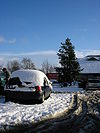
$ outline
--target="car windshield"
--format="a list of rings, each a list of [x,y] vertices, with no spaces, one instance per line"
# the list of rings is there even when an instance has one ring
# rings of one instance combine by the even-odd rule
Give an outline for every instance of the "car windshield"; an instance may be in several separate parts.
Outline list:
[[[8,82],[8,85],[16,85],[21,86],[22,84],[22,83],[19,78],[20,77],[13,77],[15,78],[10,78]]]

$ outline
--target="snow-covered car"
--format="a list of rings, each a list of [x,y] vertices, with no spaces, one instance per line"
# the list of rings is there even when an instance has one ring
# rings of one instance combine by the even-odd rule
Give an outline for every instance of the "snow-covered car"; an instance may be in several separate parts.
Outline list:
[[[98,79],[89,79],[86,85],[86,90],[91,90],[94,89],[92,90],[99,89],[100,89],[100,80]]]
[[[44,100],[44,99],[49,97],[52,91],[52,87],[51,83],[47,77],[44,73],[38,70],[18,70],[16,71],[11,74],[11,78],[9,79],[8,83],[5,88],[5,101],[32,101],[30,102],[37,100],[42,103]]]

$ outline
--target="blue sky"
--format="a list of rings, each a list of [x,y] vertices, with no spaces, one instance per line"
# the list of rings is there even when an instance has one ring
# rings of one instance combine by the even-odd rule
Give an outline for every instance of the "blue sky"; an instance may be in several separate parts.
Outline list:
[[[72,43],[75,47],[75,49],[80,56],[88,51],[88,52],[93,51],[94,53],[99,52],[100,48],[100,0],[0,0],[0,54],[3,59],[4,56],[8,57],[11,56],[16,57],[24,55],[34,57],[32,58],[37,58],[37,55],[44,58],[40,59],[43,61],[46,57],[48,55],[55,55],[55,54],[58,50],[61,44],[60,43],[65,41],[66,37],[70,38]],[[38,61],[39,63],[39,58]]]

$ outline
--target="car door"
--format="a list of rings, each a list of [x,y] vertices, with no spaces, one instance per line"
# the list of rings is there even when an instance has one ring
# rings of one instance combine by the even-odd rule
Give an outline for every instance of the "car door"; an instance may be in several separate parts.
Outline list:
[[[49,83],[45,77],[44,80],[44,89],[45,97],[48,97],[50,95],[51,91],[49,84]]]

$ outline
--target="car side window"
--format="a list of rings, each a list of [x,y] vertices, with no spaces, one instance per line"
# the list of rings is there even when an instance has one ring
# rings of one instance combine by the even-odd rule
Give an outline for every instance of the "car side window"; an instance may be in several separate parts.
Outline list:
[[[47,80],[48,79],[44,78],[44,86],[48,86],[49,85]]]

